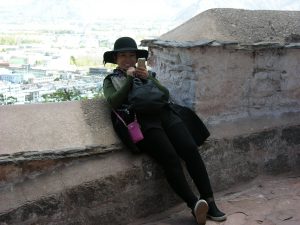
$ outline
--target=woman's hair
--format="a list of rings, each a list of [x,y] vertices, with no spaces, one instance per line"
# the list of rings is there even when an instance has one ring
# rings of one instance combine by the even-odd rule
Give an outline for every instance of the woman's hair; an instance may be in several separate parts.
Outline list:
[[[114,53],[113,56],[114,62],[116,65],[117,53]],[[103,65],[105,65],[107,63],[103,58]]]

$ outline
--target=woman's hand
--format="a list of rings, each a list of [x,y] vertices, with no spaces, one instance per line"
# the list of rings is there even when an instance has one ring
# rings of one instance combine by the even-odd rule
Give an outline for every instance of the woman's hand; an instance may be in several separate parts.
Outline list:
[[[136,77],[143,79],[147,79],[148,75],[148,72],[146,68],[136,67],[138,68],[136,68],[134,73]]]
[[[135,74],[136,69],[133,67],[129,67],[126,72],[127,75],[130,76],[134,76]]]
[[[128,76],[133,76],[143,79],[147,79],[148,75],[148,73],[147,69],[138,67],[137,68],[131,67],[130,66],[126,72]]]

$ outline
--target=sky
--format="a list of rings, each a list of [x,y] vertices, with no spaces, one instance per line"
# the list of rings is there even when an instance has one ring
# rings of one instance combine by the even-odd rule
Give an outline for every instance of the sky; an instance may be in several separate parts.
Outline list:
[[[210,8],[217,8],[224,7],[231,8],[258,9],[279,9],[296,10],[300,10],[300,0],[269,0],[265,1],[259,0],[174,0],[110,0],[106,1],[100,0],[87,0],[83,1],[79,0],[75,0],[73,1],[79,3],[80,8],[85,9],[85,7],[90,9],[90,5],[91,5],[97,2],[98,6],[95,10],[100,7],[107,8],[106,12],[105,17],[111,17],[111,11],[115,11],[117,15],[121,15],[124,17],[152,17],[173,18],[182,10],[186,7],[190,5],[194,4],[198,11],[195,11],[195,15]],[[88,3],[88,5],[82,6],[82,2]]]
[[[178,13],[187,7],[193,5],[192,9],[193,11],[191,15],[194,16],[210,8],[229,8],[252,9],[279,10],[300,10],[300,0],[83,0],[68,0],[72,2],[73,7],[77,10],[87,19],[93,20],[100,17],[105,18],[109,17],[110,18],[114,17],[123,18],[151,18],[174,19]],[[37,0],[0,0],[0,7],[5,6],[10,6],[27,4]],[[52,0],[43,0],[47,2]],[[101,16],[99,12],[101,9]],[[66,0],[60,0],[63,1],[68,1]]]

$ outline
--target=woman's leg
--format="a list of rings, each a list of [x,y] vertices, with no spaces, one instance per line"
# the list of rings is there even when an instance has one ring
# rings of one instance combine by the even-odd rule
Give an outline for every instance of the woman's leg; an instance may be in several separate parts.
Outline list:
[[[156,160],[162,167],[165,173],[168,182],[177,195],[183,199],[187,203],[188,207],[193,208],[196,203],[198,199],[197,198],[192,191],[188,183],[184,174],[180,159],[168,137],[163,129],[154,128],[147,130],[144,134],[144,140],[139,143],[138,142],[138,146],[145,152]]]
[[[166,129],[167,135],[175,148],[179,156],[185,161],[187,169],[195,184],[200,194],[202,199],[212,198],[213,194],[210,182],[205,165],[198,151],[198,148],[192,137],[186,127],[183,123],[178,123]]]
[[[185,161],[188,171],[197,187],[201,196],[208,204],[209,209],[207,214],[210,219],[217,221],[221,221],[226,220],[226,214],[220,211],[217,207],[214,200],[209,178],[203,161],[198,151],[197,146],[194,141],[192,137],[187,129],[184,124],[180,123],[173,126],[166,130],[166,131],[178,154]]]

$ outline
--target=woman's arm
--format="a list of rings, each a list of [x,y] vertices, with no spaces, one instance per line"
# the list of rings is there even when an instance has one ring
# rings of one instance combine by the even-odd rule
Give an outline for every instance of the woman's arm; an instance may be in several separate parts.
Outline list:
[[[112,108],[117,108],[121,106],[127,99],[128,94],[131,87],[132,82],[133,78],[132,76],[127,76],[126,81],[119,91],[117,91],[114,87],[112,82],[110,76],[108,76],[104,79],[103,84],[103,89],[104,95],[106,99]]]

